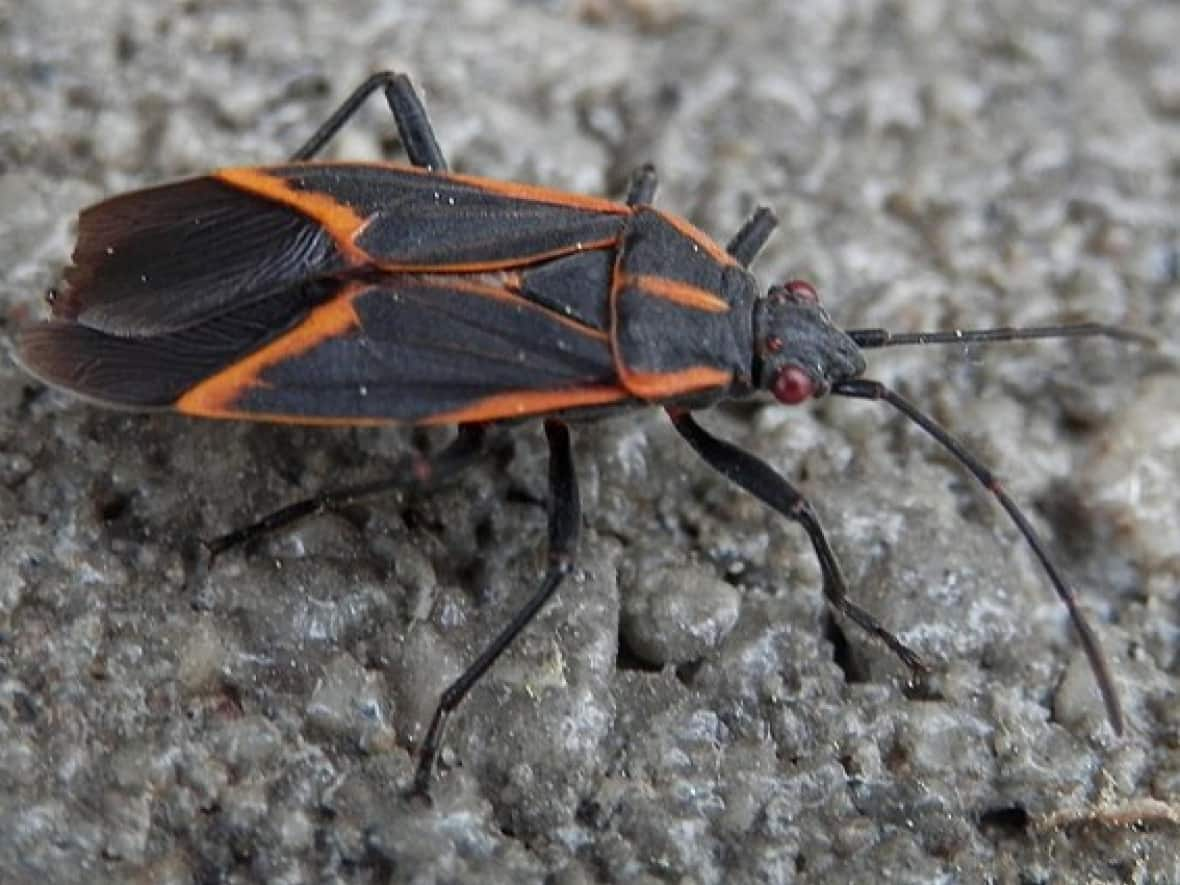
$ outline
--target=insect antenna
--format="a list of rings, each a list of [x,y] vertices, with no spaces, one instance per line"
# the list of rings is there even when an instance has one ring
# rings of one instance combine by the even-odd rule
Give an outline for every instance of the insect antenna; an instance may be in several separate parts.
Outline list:
[[[831,393],[854,398],[886,401],[925,431],[952,454],[995,497],[1014,523],[1041,564],[1056,592],[1067,608],[1089,662],[1102,696],[1110,723],[1117,734],[1123,734],[1124,722],[1120,701],[1108,663],[1095,633],[1078,605],[1074,591],[1064,579],[1048,554],[1043,543],[1023,513],[1006,493],[997,477],[963,446],[950,432],[903,397],[878,381],[859,378],[840,381],[833,385]],[[1105,331],[1096,334],[1106,334],[1107,327],[1098,327]],[[1062,328],[1090,328],[1086,327],[1057,327]],[[1028,332],[1042,331],[1029,328]]]
[[[846,334],[862,349],[909,345],[944,344],[956,344],[1061,338],[1103,337],[1132,342],[1154,347],[1157,341],[1147,334],[1116,326],[1094,323],[1017,328],[1011,327],[1001,327],[986,329],[904,333],[893,333],[881,328],[846,330]]]

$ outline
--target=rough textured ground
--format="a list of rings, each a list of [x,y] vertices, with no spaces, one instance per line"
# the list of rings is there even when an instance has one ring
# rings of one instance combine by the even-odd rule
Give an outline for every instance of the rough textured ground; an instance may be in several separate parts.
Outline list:
[[[1113,736],[1059,604],[1003,514],[917,432],[880,407],[841,400],[796,410],[749,404],[703,416],[709,426],[764,455],[814,496],[859,600],[939,667],[924,692],[869,638],[826,614],[806,538],[707,471],[654,413],[581,429],[577,441],[586,511],[581,571],[456,716],[430,809],[402,799],[417,739],[439,690],[509,613],[542,566],[544,453],[536,426],[519,428],[513,455],[430,497],[387,499],[312,520],[205,568],[197,543],[294,498],[387,471],[409,452],[445,442],[445,434],[249,426],[105,412],[44,389],[0,362],[0,873],[4,882],[598,881],[1180,882],[1180,504],[1180,400],[1167,359],[1106,342],[874,354],[871,371],[930,409],[998,468],[1077,585],[1110,653],[1128,711],[1128,734]],[[659,200],[724,240],[759,200],[777,209],[783,226],[756,266],[765,280],[809,276],[844,325],[914,329],[1088,318],[1129,323],[1174,338],[1180,325],[1180,6],[1166,1],[997,0],[988,4],[662,0],[284,3],[53,1],[0,7],[0,271],[6,335],[42,313],[41,297],[68,259],[76,210],[106,194],[217,165],[281,159],[369,71],[390,66],[416,77],[455,169],[597,193],[620,194],[631,166],[651,159],[663,174]],[[338,144],[337,155],[374,158],[398,148],[377,102]]]

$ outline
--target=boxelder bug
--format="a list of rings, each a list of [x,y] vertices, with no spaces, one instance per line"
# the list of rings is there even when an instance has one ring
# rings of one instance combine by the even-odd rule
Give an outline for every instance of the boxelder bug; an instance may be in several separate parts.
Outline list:
[[[686,441],[709,465],[805,530],[818,557],[826,601],[891,648],[913,671],[924,669],[919,657],[850,598],[837,559],[808,500],[766,463],[701,428],[692,411],[764,390],[791,406],[829,393],[888,402],[945,447],[999,501],[1035,554],[1076,627],[1116,731],[1123,729],[1118,694],[1095,635],[1037,534],[991,472],[936,422],[880,382],[865,379],[862,350],[893,345],[972,342],[1096,335],[1143,341],[1146,337],[1102,324],[894,335],[881,329],[843,331],[834,326],[810,284],[791,280],[762,295],[747,268],[777,224],[769,209],[759,208],[723,248],[684,220],[651,207],[657,180],[650,166],[636,172],[624,204],[449,172],[422,105],[405,75],[379,73],[362,84],[284,166],[229,169],[108,199],[81,212],[78,242],[60,294],[51,293],[53,318],[22,333],[18,359],[41,380],[104,404],[212,417],[329,425],[458,424],[458,437],[443,451],[411,472],[295,504],[211,543],[214,553],[317,510],[397,487],[415,487],[453,475],[477,458],[491,424],[543,415],[549,453],[549,565],[538,590],[442,696],[421,745],[414,787],[426,790],[450,713],[572,571],[581,511],[567,422],[635,407],[661,405]],[[412,165],[310,161],[378,88],[383,90]]]

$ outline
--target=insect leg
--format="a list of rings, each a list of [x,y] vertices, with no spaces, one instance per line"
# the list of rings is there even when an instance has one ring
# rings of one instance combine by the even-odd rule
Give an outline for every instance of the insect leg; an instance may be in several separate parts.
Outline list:
[[[305,517],[348,506],[358,500],[397,489],[419,488],[448,480],[478,460],[486,449],[486,428],[478,424],[459,425],[458,435],[446,448],[430,459],[418,459],[402,468],[394,475],[329,492],[296,502],[273,512],[253,523],[206,542],[206,546],[213,558],[227,550],[279,529]]]
[[[356,113],[367,98],[378,89],[383,89],[408,157],[413,165],[444,173],[448,167],[436,139],[427,114],[409,79],[405,74],[383,71],[372,75],[353,91],[337,109],[291,157],[292,161],[305,161],[313,158],[342,128]]]
[[[884,400],[920,427],[956,458],[997,501],[1006,512],[1040,563],[1054,589],[1068,610],[1100,689],[1110,722],[1116,734],[1123,734],[1124,718],[1116,684],[1098,638],[1079,605],[1075,593],[1050,557],[1044,544],[1022,511],[1008,495],[999,479],[942,426],[903,397],[880,382],[864,378],[853,378],[839,382],[833,386],[833,394],[870,400]],[[1097,327],[1099,335],[1124,331],[1107,327]]]
[[[549,471],[549,535],[548,568],[538,589],[463,673],[443,692],[420,748],[412,792],[423,795],[427,793],[449,716],[475,684],[532,620],[573,569],[581,516],[579,495],[568,426],[551,418],[544,423],[550,452]]]
[[[761,205],[747,220],[726,246],[726,251],[738,261],[743,267],[747,267],[754,259],[778,224],[777,218],[769,208]]]
[[[628,206],[648,205],[652,203],[658,186],[658,178],[654,165],[646,162],[632,173],[625,201]]]
[[[868,612],[851,601],[847,595],[847,586],[838,562],[815,512],[808,500],[785,479],[766,463],[750,453],[705,431],[688,412],[669,409],[668,413],[675,427],[701,457],[726,477],[784,516],[799,523],[808,534],[820,564],[823,581],[823,591],[829,605],[855,622],[864,630],[876,636],[896,654],[912,671],[921,672],[927,670],[919,656],[888,631]]]

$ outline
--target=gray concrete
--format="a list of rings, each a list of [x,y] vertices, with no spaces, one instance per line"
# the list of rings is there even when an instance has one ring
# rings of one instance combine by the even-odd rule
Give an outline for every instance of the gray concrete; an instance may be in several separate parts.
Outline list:
[[[515,606],[542,567],[544,452],[537,426],[519,428],[512,461],[475,470],[453,488],[415,500],[394,497],[310,521],[204,568],[196,542],[328,485],[380,475],[416,446],[443,444],[447,434],[254,426],[105,412],[44,389],[0,361],[0,878],[7,882],[438,881],[1179,882],[1180,404],[1167,358],[1092,342],[874,353],[870,371],[923,404],[994,464],[1066,567],[1103,637],[1128,708],[1128,735],[1113,736],[1061,607],[1001,511],[917,431],[880,407],[847,400],[798,409],[746,404],[702,419],[785,470],[816,500],[858,599],[938,667],[926,691],[911,691],[899,663],[851,625],[830,628],[807,539],[709,472],[654,412],[579,429],[577,443],[586,510],[581,571],[454,718],[430,809],[401,798],[434,696]],[[416,77],[455,169],[600,194],[620,194],[631,166],[651,159],[663,174],[659,201],[724,240],[759,200],[776,208],[783,225],[756,266],[763,279],[813,278],[840,323],[903,330],[1098,318],[1176,335],[1179,322],[1180,6],[1172,2],[800,3],[759,0],[193,3],[11,2],[0,13],[0,276],[6,335],[44,313],[41,298],[68,260],[76,210],[104,195],[214,166],[279,160],[371,69],[397,67]],[[374,158],[397,147],[377,103],[339,142],[338,155]]]

